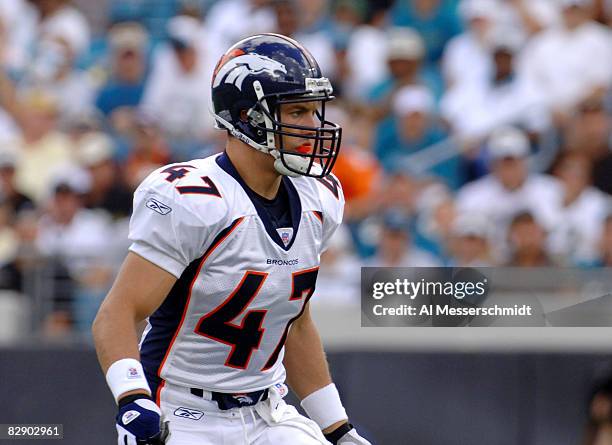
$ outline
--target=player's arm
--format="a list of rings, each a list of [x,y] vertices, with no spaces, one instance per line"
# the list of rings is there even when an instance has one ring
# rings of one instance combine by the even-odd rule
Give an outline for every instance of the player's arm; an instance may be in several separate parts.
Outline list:
[[[165,432],[161,424],[161,413],[158,406],[151,400],[151,392],[139,360],[137,333],[138,324],[157,309],[165,298],[176,280],[175,276],[134,253],[129,252],[115,282],[100,308],[93,325],[92,330],[99,361],[119,408],[116,420],[119,444],[135,444],[160,445],[164,443]]]
[[[331,378],[327,362],[319,334],[310,314],[310,309],[308,303],[303,314],[292,325],[286,340],[284,363],[287,373],[287,383],[301,400],[301,404],[307,413],[321,428],[327,439],[334,444],[348,443],[358,445],[370,445],[368,441],[359,436],[350,423],[343,407],[337,390]]]
[[[139,355],[137,333],[138,324],[155,311],[161,304],[176,281],[176,277],[163,269],[134,253],[129,251],[114,284],[101,306],[94,322],[92,330],[99,362],[105,375],[111,365],[119,360],[128,358],[139,360]],[[115,395],[117,399],[129,393],[140,392],[150,392],[142,388]]]

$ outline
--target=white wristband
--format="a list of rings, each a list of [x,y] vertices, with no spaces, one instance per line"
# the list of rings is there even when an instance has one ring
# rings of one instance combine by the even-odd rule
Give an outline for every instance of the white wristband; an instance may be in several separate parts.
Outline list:
[[[141,388],[151,394],[151,390],[145,377],[143,368],[141,364],[138,360],[131,358],[126,358],[114,362],[108,369],[106,376],[107,383],[112,392],[116,402],[123,393]]]
[[[306,397],[301,401],[301,405],[311,419],[317,423],[322,430],[339,421],[348,419],[345,409],[342,404],[338,391],[335,385],[332,383],[317,390]]]

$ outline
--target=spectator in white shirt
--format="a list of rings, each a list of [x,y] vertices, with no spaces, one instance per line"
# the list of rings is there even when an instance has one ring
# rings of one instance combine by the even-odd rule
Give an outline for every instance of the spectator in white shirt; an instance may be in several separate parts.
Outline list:
[[[32,2],[36,8],[39,14],[39,21],[38,32],[39,36],[62,36],[67,42],[76,56],[80,55],[89,48],[90,38],[90,28],[86,18],[79,10],[70,5],[70,0],[36,0]]]
[[[601,235],[601,230],[612,198],[591,186],[591,178],[592,164],[590,160],[585,154],[575,151],[562,153],[553,170],[555,176],[559,178],[562,185],[563,191],[559,205],[559,216],[551,235],[551,247],[553,254],[565,259],[570,264],[584,264],[593,262],[597,256],[597,243]]]
[[[263,32],[269,32],[274,29],[276,24],[274,12],[271,6],[272,0],[225,0],[215,2],[207,13],[204,28],[207,30],[213,52],[210,56],[216,62],[227,49],[235,42],[247,36]]]
[[[386,48],[388,44],[388,35],[385,29],[387,22],[387,10],[380,8],[375,10],[371,10],[367,15],[365,23],[358,26],[353,30],[348,41],[346,57],[349,72],[344,85],[346,96],[355,101],[365,102],[368,98],[369,91],[386,77],[388,73]],[[364,54],[367,54],[367,63],[364,63]]]
[[[445,49],[442,60],[442,70],[447,85],[452,88],[460,88],[475,81],[480,83],[490,77],[492,68],[487,46],[487,39],[497,20],[498,7],[495,0],[463,0],[459,9],[462,18],[467,25],[467,30],[450,40]]]
[[[541,133],[550,125],[550,117],[542,96],[534,83],[520,73],[517,68],[517,61],[522,44],[521,38],[511,30],[496,29],[491,35],[489,41],[490,50],[489,57],[493,66],[491,76],[449,90],[442,99],[441,108],[444,116],[451,124],[455,133],[461,137],[477,140],[487,135],[494,129],[503,125],[519,125],[534,133]]]
[[[212,63],[199,44],[201,33],[200,23],[196,18],[185,16],[178,16],[171,19],[168,24],[169,46],[160,49],[153,64],[153,68],[146,85],[141,107],[159,122],[173,150],[173,157],[179,161],[195,156],[194,150],[210,139],[214,130],[211,112],[210,81],[212,74]]]
[[[0,3],[0,62],[2,66],[14,73],[20,73],[27,65],[30,59],[29,50],[35,40],[36,32],[36,21],[37,23],[36,11],[30,3],[25,0],[2,0]]]
[[[38,43],[34,58],[25,77],[19,85],[20,89],[31,89],[35,88],[43,90],[48,94],[54,97],[58,105],[60,114],[60,120],[62,124],[67,124],[83,115],[90,113],[93,109],[97,84],[87,71],[75,68],[75,61],[78,49],[65,33],[48,34]]]
[[[525,49],[522,65],[525,72],[544,95],[548,105],[554,109],[556,119],[560,123],[564,122],[577,104],[595,92],[609,88],[612,82],[612,37],[609,29],[591,19],[591,0],[560,0],[563,13],[563,26],[550,29],[536,36]]]
[[[527,211],[533,214],[538,222],[544,225],[546,231],[555,224],[558,213],[558,206],[561,189],[557,181],[549,176],[529,172],[528,159],[530,148],[528,139],[524,132],[513,127],[503,127],[494,131],[490,137],[487,145],[491,168],[490,174],[464,186],[459,190],[457,197],[457,207],[459,212],[480,215],[488,219],[495,231],[493,244],[503,246],[505,230],[512,217],[520,212]]]
[[[63,289],[63,301],[56,299],[55,312],[48,317],[45,323],[45,328],[48,332],[60,330],[58,324],[64,324],[66,317],[72,322],[79,324],[83,315],[79,309],[84,303],[83,299],[92,297],[92,293],[97,293],[97,304],[101,299],[101,295],[108,289],[112,270],[109,265],[109,255],[113,251],[114,239],[110,218],[106,212],[83,209],[82,195],[89,189],[90,179],[86,172],[73,166],[66,166],[56,177],[45,214],[41,217],[37,231],[36,246],[42,254],[64,265],[67,269],[68,277],[56,277],[55,286],[70,286]],[[91,321],[92,315],[87,315],[87,321]]]

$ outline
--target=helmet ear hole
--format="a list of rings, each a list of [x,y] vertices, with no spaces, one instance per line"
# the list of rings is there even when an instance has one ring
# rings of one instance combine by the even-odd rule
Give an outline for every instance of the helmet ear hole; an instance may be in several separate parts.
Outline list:
[[[239,115],[242,122],[248,122],[248,114],[247,110],[243,110],[245,109],[241,110]]]

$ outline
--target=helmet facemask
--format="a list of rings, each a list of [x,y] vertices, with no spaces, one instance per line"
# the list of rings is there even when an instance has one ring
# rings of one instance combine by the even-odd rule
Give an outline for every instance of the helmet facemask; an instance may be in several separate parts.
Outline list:
[[[250,124],[258,136],[265,136],[264,142],[258,145],[275,158],[275,168],[281,174],[291,176],[308,176],[318,178],[326,177],[331,171],[339,153],[342,129],[336,124],[325,119],[325,108],[326,102],[334,98],[330,95],[331,87],[327,78],[308,79],[306,91],[264,94],[256,81],[254,85],[258,99],[255,105],[247,113]],[[282,122],[280,106],[306,102],[320,102],[320,108],[315,112],[320,124],[313,127],[287,123]],[[296,150],[286,147],[283,136],[312,141],[311,145],[303,145],[305,151]]]

